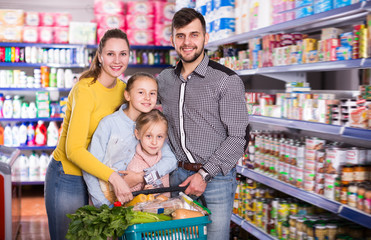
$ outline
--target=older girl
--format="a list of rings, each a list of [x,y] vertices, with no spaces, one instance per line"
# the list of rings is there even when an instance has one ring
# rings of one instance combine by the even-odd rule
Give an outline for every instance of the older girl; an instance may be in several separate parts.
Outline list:
[[[89,150],[95,157],[105,164],[113,167],[118,170],[125,169],[134,157],[138,140],[135,135],[136,119],[143,113],[148,113],[155,107],[157,100],[157,92],[158,88],[156,79],[151,75],[147,73],[136,73],[128,80],[126,89],[124,94],[127,103],[122,105],[119,110],[103,119],[99,124],[93,136]],[[144,165],[139,172],[136,167],[137,174],[131,174],[127,171],[121,171],[119,173],[128,174],[125,179],[130,187],[134,187],[143,181],[144,172],[156,171],[161,178],[177,167],[177,161],[166,141],[161,149],[162,159],[153,166]],[[84,178],[87,184],[92,201],[95,206],[100,206],[104,204],[110,205],[113,201],[111,197],[105,195],[100,186],[99,179],[91,174],[84,174]]]

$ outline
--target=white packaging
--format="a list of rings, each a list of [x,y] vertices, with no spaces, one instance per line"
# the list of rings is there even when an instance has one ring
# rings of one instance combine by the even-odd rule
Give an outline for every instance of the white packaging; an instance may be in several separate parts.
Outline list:
[[[19,128],[17,124],[15,124],[12,128],[12,139],[13,141],[12,146],[14,147],[18,147],[20,145],[19,142]]]
[[[19,130],[19,135],[18,137],[19,141],[19,145],[21,146],[25,146],[27,143],[27,127],[25,123],[24,122],[20,125]]]
[[[58,129],[57,125],[55,121],[51,121],[47,129],[47,146],[56,146],[58,142]]]
[[[7,124],[4,130],[4,146],[11,147],[12,147],[13,141],[12,129],[10,125],[11,124]]]
[[[20,169],[20,178],[22,182],[24,181],[28,181],[29,179],[29,164],[28,157],[23,154],[22,154],[19,159]]]
[[[3,107],[3,114],[4,118],[12,118],[13,114],[13,105],[12,100],[10,95],[6,95],[8,96],[5,96],[5,99]]]
[[[44,181],[45,179],[46,172],[50,159],[50,158],[47,154],[43,152],[40,156],[39,158],[40,170],[40,181]]]
[[[38,155],[34,152],[29,156],[29,181],[39,181],[40,179],[40,168],[39,159]]]

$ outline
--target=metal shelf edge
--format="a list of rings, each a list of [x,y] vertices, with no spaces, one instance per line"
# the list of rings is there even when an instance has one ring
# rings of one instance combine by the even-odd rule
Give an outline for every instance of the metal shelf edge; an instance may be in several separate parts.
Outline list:
[[[36,122],[40,120],[45,121],[63,121],[63,118],[0,118],[0,122],[12,121],[27,122]]]
[[[343,217],[344,218],[357,223],[361,225],[370,229],[371,229],[371,215],[369,214],[367,214],[358,210],[345,205],[343,205],[339,214],[339,216]]]
[[[237,172],[247,177],[259,182],[285,193],[289,195],[300,199],[306,202],[308,202],[319,207],[327,209],[329,211],[337,214],[339,210],[341,204],[339,203],[323,197],[320,195],[303,190],[288,184],[275,179],[269,177],[249,169],[237,165]]]
[[[275,238],[267,233],[266,233],[254,225],[243,219],[239,216],[235,214],[232,214],[232,216],[231,220],[248,232],[253,235],[259,239],[264,240],[276,240],[276,238]]]
[[[22,150],[53,150],[57,147],[55,146],[50,147],[46,146],[17,146],[19,147],[14,147],[19,149]]]

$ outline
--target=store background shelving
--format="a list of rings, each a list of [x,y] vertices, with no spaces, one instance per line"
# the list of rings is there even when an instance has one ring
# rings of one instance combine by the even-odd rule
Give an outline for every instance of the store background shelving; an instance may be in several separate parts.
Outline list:
[[[254,30],[211,42],[206,45],[207,49],[214,50],[221,45],[227,45],[232,44],[239,45],[243,45],[247,43],[249,39],[256,38],[260,38],[264,35],[282,33],[292,33],[297,32],[318,35],[322,28],[329,27],[336,27],[345,28],[364,22],[368,13],[371,9],[371,1],[365,1],[302,18],[273,25]],[[371,130],[361,129],[349,127],[312,122],[262,116],[251,115],[249,119],[252,129],[265,129],[282,131],[295,136],[317,136],[329,140],[343,142],[360,147],[371,148]],[[251,86],[253,78],[259,75],[289,82],[314,80],[307,78],[308,74],[328,72],[351,72],[355,69],[360,69],[371,68],[371,58],[363,58],[350,60],[321,62],[311,63],[238,70],[236,72],[245,82],[248,91],[270,92],[272,89],[248,89],[249,83]],[[262,174],[253,170],[238,166],[237,169],[238,173],[297,198],[325,209],[336,214],[341,217],[349,220],[368,228],[371,228],[371,215],[367,214],[349,206],[328,199],[323,196],[300,189],[271,177]],[[232,215],[232,221],[239,225],[246,230],[259,239],[275,239],[257,227],[236,215]],[[336,93],[337,96],[355,97],[357,94],[345,92],[347,93]],[[315,77],[314,82],[318,80],[321,76],[334,76],[333,75],[310,75]],[[344,74],[344,76],[357,76],[359,75]],[[326,93],[332,93],[334,92],[321,89]],[[256,78],[260,80],[269,80],[265,78]],[[323,82],[330,79],[324,79],[322,83],[322,87],[324,86]],[[349,80],[354,81],[359,80],[355,78]],[[346,89],[354,92],[355,89]],[[352,86],[360,84],[358,82]],[[267,88],[271,87],[269,83]]]

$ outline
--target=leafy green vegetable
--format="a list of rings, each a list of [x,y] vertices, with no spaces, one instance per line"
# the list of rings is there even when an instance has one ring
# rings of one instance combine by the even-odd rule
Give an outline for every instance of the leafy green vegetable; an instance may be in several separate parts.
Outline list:
[[[88,205],[80,208],[73,214],[66,214],[71,220],[66,238],[73,240],[107,240],[108,237],[116,238],[122,236],[127,227],[134,224],[143,223],[171,220],[171,217],[166,215],[135,211],[132,210],[133,207],[117,207],[109,208],[106,204],[98,208]]]

